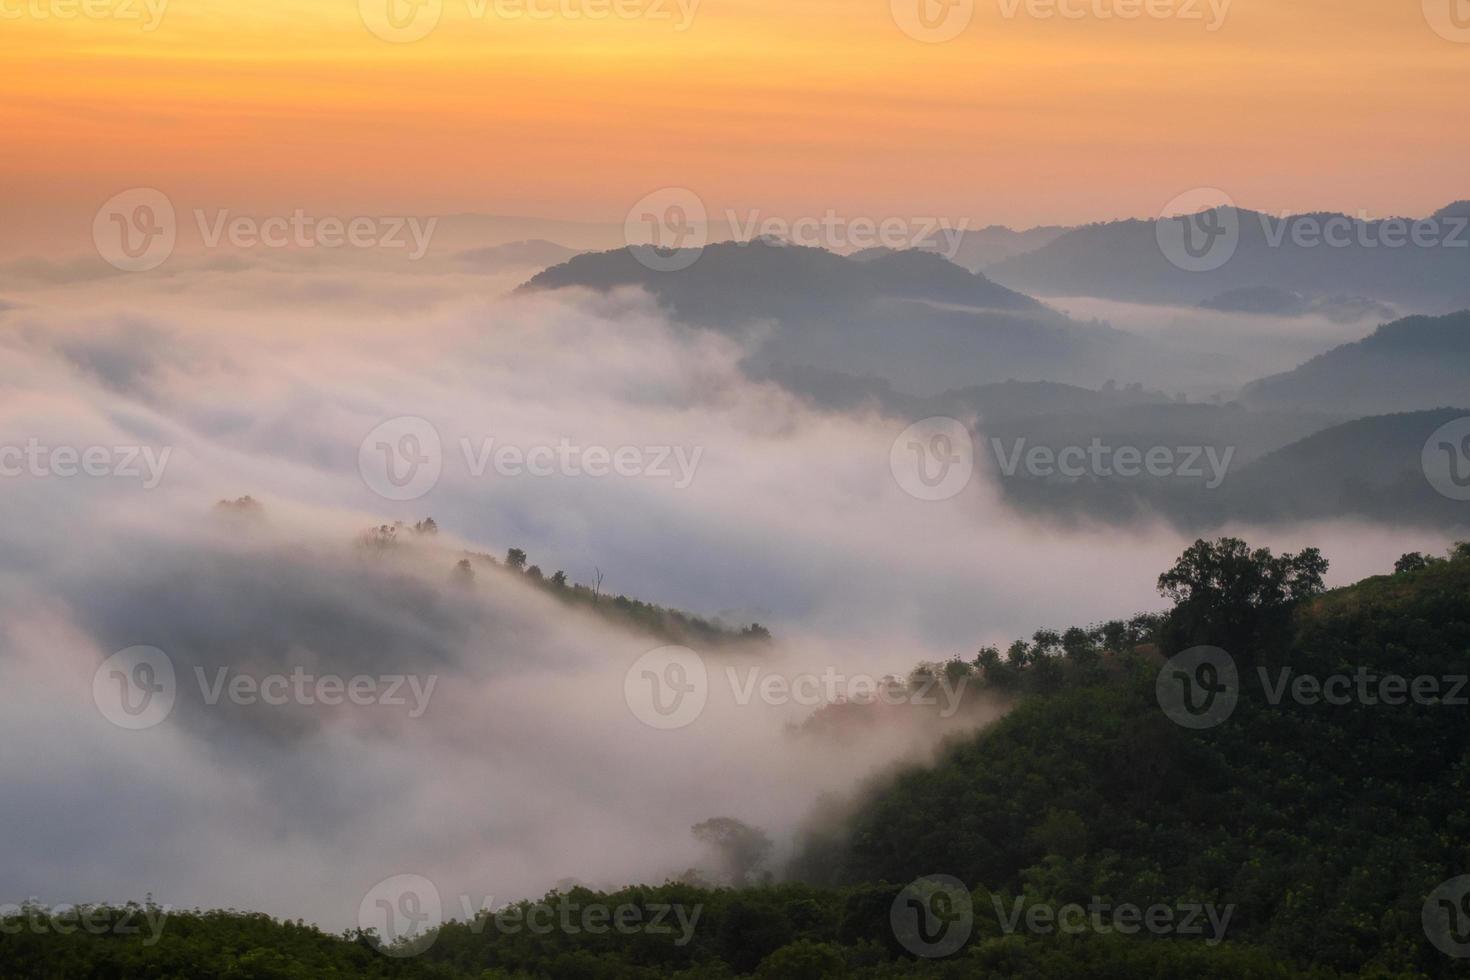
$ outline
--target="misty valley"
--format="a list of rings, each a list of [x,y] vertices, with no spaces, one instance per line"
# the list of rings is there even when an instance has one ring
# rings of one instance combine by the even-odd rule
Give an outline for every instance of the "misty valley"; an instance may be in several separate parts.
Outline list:
[[[6,349],[11,427],[39,433],[15,450],[8,537],[7,690],[28,692],[7,723],[11,751],[56,760],[41,772],[8,766],[10,813],[34,827],[67,773],[130,802],[51,821],[56,846],[94,854],[66,874],[12,858],[27,893],[5,908],[0,963],[14,976],[1221,976],[1452,975],[1425,896],[1456,875],[1464,806],[1463,663],[1470,627],[1465,518],[1470,452],[1470,313],[1426,309],[1379,324],[1302,312],[1319,353],[1290,364],[1302,338],[1238,340],[1265,313],[1199,308],[1189,344],[1123,312],[1086,321],[924,249],[844,254],[767,239],[708,244],[684,270],[660,274],[627,248],[562,255],[549,245],[506,250],[503,270],[465,269],[460,250],[403,269],[294,258],[183,259],[167,286],[11,272]],[[80,436],[154,461],[154,480],[61,462]],[[180,864],[180,846],[212,858]]]
[[[1465,197],[1470,26],[1466,0],[894,1],[842,5],[666,0],[0,1],[0,71],[12,79],[0,172],[0,980],[1397,980],[1470,977],[1470,206]]]

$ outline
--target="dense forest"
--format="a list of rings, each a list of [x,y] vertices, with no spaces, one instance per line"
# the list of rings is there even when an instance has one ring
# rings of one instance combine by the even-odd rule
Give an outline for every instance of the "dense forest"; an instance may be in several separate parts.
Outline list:
[[[226,980],[373,977],[391,978],[914,977],[1441,977],[1469,975],[1464,896],[1453,880],[1470,872],[1470,739],[1464,686],[1470,652],[1470,546],[1458,545],[1446,559],[1406,554],[1391,573],[1331,591],[1322,587],[1327,561],[1313,549],[1282,556],[1225,539],[1197,542],[1158,581],[1170,612],[1034,635],[1031,640],[917,669],[971,677],[973,690],[1014,704],[1004,719],[949,744],[936,763],[884,777],[810,830],[790,865],[754,884],[721,888],[689,880],[598,893],[571,884],[542,901],[444,925],[417,956],[384,956],[379,938],[358,932],[334,937],[309,926],[238,911],[171,911],[156,933],[139,926],[157,906],[85,910],[99,928],[78,929],[79,910],[10,909],[0,923],[0,977]],[[1179,653],[1209,647],[1212,670],[1186,674],[1229,703],[1203,724],[1179,723],[1164,693],[1181,674]],[[915,941],[899,924],[910,907],[940,922]],[[538,908],[549,923],[569,907],[582,928],[529,929]],[[937,939],[952,927],[961,940],[948,950]],[[588,909],[599,909],[601,929],[586,928]],[[964,886],[956,896],[933,875]]]

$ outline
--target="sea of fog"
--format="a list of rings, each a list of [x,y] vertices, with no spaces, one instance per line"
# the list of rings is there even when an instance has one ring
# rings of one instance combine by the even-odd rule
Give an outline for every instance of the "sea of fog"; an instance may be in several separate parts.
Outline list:
[[[1154,579],[1189,542],[1169,527],[1055,529],[1008,511],[981,470],[961,494],[936,502],[917,498],[894,476],[890,453],[907,420],[813,411],[774,385],[747,380],[735,340],[680,327],[640,293],[507,296],[530,269],[476,275],[447,263],[359,265],[276,257],[182,262],[163,273],[105,276],[89,263],[23,264],[0,272],[0,444],[47,452],[47,472],[0,477],[0,825],[7,829],[0,901],[156,901],[177,906],[241,907],[346,928],[374,882],[405,872],[433,879],[455,915],[461,894],[501,902],[539,895],[567,877],[601,885],[660,880],[708,861],[688,827],[713,815],[764,826],[784,848],[821,794],[841,794],[896,760],[924,752],[933,731],[833,742],[792,738],[785,728],[812,710],[797,704],[740,703],[721,690],[694,724],[666,732],[630,712],[623,687],[629,666],[656,644],[494,572],[467,586],[452,574],[460,553],[523,548],[544,571],[734,623],[761,621],[777,638],[760,670],[880,675],[1056,628],[1161,608]],[[259,676],[294,671],[436,679],[424,709],[204,703],[195,680],[234,671]],[[130,731],[103,716],[92,686],[100,663],[139,644],[165,650],[179,668],[180,701],[165,723]],[[1430,533],[1326,524],[1285,530],[1236,529],[1256,545],[1322,548],[1337,584],[1389,569],[1400,552],[1443,548]],[[398,419],[422,420],[438,438],[438,474],[427,489],[364,476],[377,432],[392,448],[427,450]],[[431,516],[441,529],[431,543],[383,559],[358,544],[367,527]],[[263,505],[257,517],[222,514],[215,502],[248,494]],[[557,461],[532,472],[493,454],[505,448]],[[1337,342],[1327,327],[1304,325],[1303,352]],[[64,448],[94,452],[95,476],[67,466]],[[597,476],[599,449],[628,465]]]

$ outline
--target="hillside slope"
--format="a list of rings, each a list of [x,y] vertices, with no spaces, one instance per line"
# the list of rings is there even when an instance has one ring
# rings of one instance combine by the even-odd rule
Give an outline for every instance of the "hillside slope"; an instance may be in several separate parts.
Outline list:
[[[747,243],[723,243],[707,246],[687,268],[667,272],[650,270],[628,249],[583,255],[538,274],[521,287],[522,293],[571,288],[605,291],[626,286],[645,289],[679,322],[735,334],[753,345],[749,366],[764,373],[778,364],[880,378],[899,389],[923,397],[946,389],[1015,379],[1097,384],[1138,373],[1148,345],[1106,325],[1073,321],[1033,299],[966,270],[937,255],[913,250],[846,258],[821,249],[777,245],[759,240]]]
[[[1438,317],[1409,317],[1384,325],[1362,340],[1334,348],[1290,371],[1253,382],[1242,391],[1241,400],[1248,405],[1278,409],[1311,410],[1358,415],[1384,414],[1470,404],[1470,310]]]
[[[1214,727],[1195,730],[1173,723],[1156,694],[1157,663],[1137,654],[1119,655],[1112,670],[1099,671],[1069,657],[1054,678],[990,730],[955,745],[935,767],[908,772],[875,792],[838,835],[816,839],[803,865],[810,874],[833,881],[902,881],[943,872],[991,893],[1048,903],[1083,902],[1096,895],[1147,905],[1202,901],[1234,906],[1229,938],[1266,946],[1302,965],[1456,976],[1456,963],[1428,943],[1420,915],[1432,890],[1470,868],[1470,732],[1463,703],[1451,703],[1455,681],[1470,671],[1470,554],[1409,572],[1366,580],[1302,604],[1263,649],[1229,651],[1240,669],[1234,712]],[[1393,704],[1356,698],[1344,705],[1270,698],[1285,667],[1295,676],[1370,675],[1436,678],[1438,692],[1421,703]]]

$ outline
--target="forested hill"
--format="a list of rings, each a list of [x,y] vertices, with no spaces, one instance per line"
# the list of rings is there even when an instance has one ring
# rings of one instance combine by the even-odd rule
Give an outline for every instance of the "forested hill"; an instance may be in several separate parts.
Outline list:
[[[8,978],[460,978],[951,977],[1029,978],[1467,976],[1462,915],[1470,870],[1470,728],[1464,679],[1470,668],[1470,545],[1458,545],[1447,560],[1405,554],[1393,573],[1324,592],[1325,559],[1313,550],[1282,556],[1223,539],[1197,542],[1158,581],[1173,610],[1034,638],[941,665],[1016,705],[999,723],[953,743],[934,765],[887,777],[846,814],[810,836],[791,867],[769,869],[785,882],[729,888],[685,882],[598,892],[571,886],[506,917],[450,922],[413,957],[385,957],[367,934],[332,935],[239,912],[171,914],[157,933],[47,929],[44,911],[0,912],[0,976]],[[647,924],[664,909],[668,928],[526,929],[533,908],[627,910],[627,921]],[[906,932],[901,917],[924,907],[940,917],[938,928]],[[963,890],[939,895],[931,881],[938,874]]]
[[[1181,600],[1155,634],[1167,652],[1211,642],[1223,644],[1238,675],[1231,713],[1210,727],[1185,728],[1162,709],[1157,663],[1131,654],[1112,664],[1080,647],[1076,655],[1041,662],[1022,651],[1005,683],[1031,692],[996,726],[952,748],[937,767],[910,772],[877,793],[837,835],[811,847],[803,870],[828,882],[903,881],[943,872],[975,886],[977,907],[997,896],[1056,906],[1100,895],[1145,906],[1208,902],[1235,907],[1227,939],[1261,947],[1300,966],[1325,965],[1340,970],[1462,975],[1463,966],[1429,944],[1421,917],[1431,891],[1470,870],[1470,688],[1470,549],[1460,545],[1452,561],[1405,555],[1398,572],[1317,596],[1312,570],[1298,557],[1285,563],[1213,545],[1194,549],[1162,585]]]

